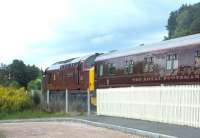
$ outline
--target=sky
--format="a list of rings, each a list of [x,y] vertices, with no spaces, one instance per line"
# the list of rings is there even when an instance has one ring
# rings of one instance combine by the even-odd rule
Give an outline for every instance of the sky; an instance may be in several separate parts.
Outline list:
[[[34,64],[43,69],[55,62],[73,57],[77,57],[99,52],[107,52],[113,50],[118,50],[133,47],[141,44],[145,44],[162,41],[167,34],[166,25],[170,12],[178,9],[183,4],[192,4],[200,2],[200,0],[0,0],[0,63],[10,64],[14,58],[22,60],[27,64]]]

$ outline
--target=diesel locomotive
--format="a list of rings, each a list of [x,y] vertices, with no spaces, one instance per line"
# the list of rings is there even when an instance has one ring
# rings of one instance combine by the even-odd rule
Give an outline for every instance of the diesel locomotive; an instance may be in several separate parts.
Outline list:
[[[93,67],[94,67],[94,61],[99,54],[97,52],[96,54],[84,56],[84,57],[73,58],[55,63],[46,69],[43,76],[43,91],[48,91],[46,90],[55,91],[59,91],[66,90],[66,89],[70,91],[76,90],[83,91],[88,89],[89,81],[89,69]]]

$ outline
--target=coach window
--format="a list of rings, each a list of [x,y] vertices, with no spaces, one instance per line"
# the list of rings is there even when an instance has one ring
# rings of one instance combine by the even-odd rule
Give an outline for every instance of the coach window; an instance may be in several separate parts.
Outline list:
[[[130,62],[126,61],[126,64],[124,70],[124,74],[132,74],[133,72],[134,61],[132,60],[128,61]]]
[[[153,65],[154,61],[154,59],[155,58],[151,57],[149,58],[149,62],[148,66],[149,64],[148,70],[149,72],[153,72],[154,70],[154,63]]]
[[[147,57],[145,58],[144,59],[144,72],[153,72],[154,66],[153,62],[154,64],[154,58],[152,57]]]
[[[115,74],[116,70],[115,65],[112,63],[110,63],[109,66],[109,74],[111,75]]]
[[[146,72],[148,72],[148,58],[144,58],[144,67],[143,71]]]
[[[132,60],[131,59],[129,63],[129,67],[128,71],[129,69],[129,74],[132,74],[133,73],[133,69],[134,61]]]
[[[168,55],[167,56],[166,69],[169,70],[173,69],[172,68],[172,62],[171,57],[172,56]]]
[[[126,61],[125,64],[126,62],[124,70],[124,74],[128,74],[129,71],[129,67],[127,59]]]
[[[195,65],[196,67],[200,67],[200,50],[199,50],[195,52]]]
[[[144,62],[145,64],[148,63],[148,58],[144,58]]]
[[[128,74],[129,72],[129,68],[127,64],[124,69],[124,74]]]
[[[178,69],[178,63],[177,54],[174,54],[173,57],[173,69]]]
[[[102,63],[99,67],[99,76],[103,76],[103,65]]]
[[[149,58],[149,63],[153,63],[154,58],[152,57]]]
[[[168,70],[177,69],[178,67],[178,63],[177,54],[173,54],[171,55],[167,55],[167,59],[166,68]]]

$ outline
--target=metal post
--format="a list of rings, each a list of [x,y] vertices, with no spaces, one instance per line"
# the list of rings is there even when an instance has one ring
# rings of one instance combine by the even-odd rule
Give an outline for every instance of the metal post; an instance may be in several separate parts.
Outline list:
[[[47,110],[49,110],[49,90],[47,90]]]
[[[68,106],[69,106],[68,103],[68,90],[66,88],[66,93],[65,98],[66,102],[65,100],[66,105],[65,109],[67,113],[69,111]]]
[[[49,105],[49,90],[47,90],[47,105]]]
[[[88,88],[87,91],[87,106],[88,104],[87,109],[88,107],[87,112],[88,117],[90,114],[90,92]]]

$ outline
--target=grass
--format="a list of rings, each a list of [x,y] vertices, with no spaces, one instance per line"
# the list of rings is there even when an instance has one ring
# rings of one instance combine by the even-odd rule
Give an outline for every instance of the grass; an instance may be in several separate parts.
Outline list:
[[[68,113],[60,112],[54,113],[39,111],[24,111],[22,112],[6,113],[0,113],[0,120],[4,120],[17,119],[24,119],[39,118],[55,117],[68,117],[71,115]]]
[[[0,131],[0,138],[6,138],[4,134]]]

